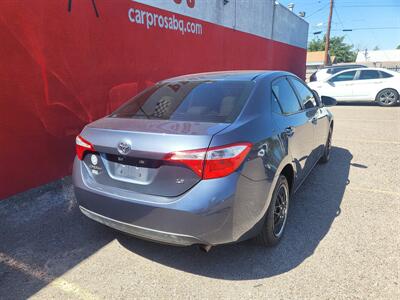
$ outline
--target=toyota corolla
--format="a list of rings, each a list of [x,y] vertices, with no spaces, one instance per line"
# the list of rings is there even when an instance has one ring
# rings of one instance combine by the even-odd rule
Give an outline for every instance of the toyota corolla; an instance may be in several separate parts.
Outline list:
[[[110,115],[87,125],[76,139],[76,157],[74,162],[73,175],[76,196],[81,210],[89,218],[116,229],[138,237],[163,243],[182,245],[200,244],[206,249],[214,245],[235,242],[255,237],[259,243],[268,246],[277,244],[283,235],[287,219],[290,200],[317,162],[327,162],[330,156],[332,132],[334,124],[332,115],[326,107],[335,104],[334,98],[325,97],[321,99],[307,87],[303,81],[291,73],[278,71],[233,71],[187,75],[162,81],[135,96]]]

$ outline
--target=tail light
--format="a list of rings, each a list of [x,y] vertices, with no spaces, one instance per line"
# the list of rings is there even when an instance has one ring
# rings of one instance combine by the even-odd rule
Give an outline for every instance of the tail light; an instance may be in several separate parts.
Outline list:
[[[239,143],[218,147],[211,147],[213,148],[174,152],[169,154],[164,159],[168,161],[182,163],[190,168],[200,177],[204,179],[220,178],[228,175],[234,172],[241,165],[251,148],[252,144],[250,143]]]
[[[79,159],[82,160],[86,151],[90,151],[94,152],[95,151],[93,145],[89,142],[81,137],[82,136],[77,136],[76,139],[76,154]]]

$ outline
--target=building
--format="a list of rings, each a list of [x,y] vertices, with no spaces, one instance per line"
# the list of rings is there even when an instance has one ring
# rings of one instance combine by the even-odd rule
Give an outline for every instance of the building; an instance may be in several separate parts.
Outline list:
[[[307,69],[314,70],[314,71],[323,67],[324,67],[324,65],[325,51],[309,51],[307,52],[306,61],[306,65]],[[333,65],[336,61],[336,56],[331,56],[328,52],[328,65]]]
[[[324,65],[325,51],[309,51],[307,52],[306,61],[306,79],[308,79],[311,74],[317,70],[323,67],[324,67]],[[331,57],[328,52],[328,65],[334,64],[336,59],[335,60],[335,56]]]
[[[382,67],[398,71],[400,71],[400,50],[376,50],[370,51],[366,49],[366,50],[359,52],[355,62],[364,64],[368,66],[378,67]]]
[[[0,104],[2,111],[0,122],[0,199],[70,174],[74,153],[75,137],[87,123],[107,115],[132,96],[158,81],[173,76],[197,72],[236,69],[275,69],[288,70],[304,78],[308,29],[308,25],[304,20],[273,0],[254,1],[224,0],[174,0],[64,1],[43,0],[28,4],[24,1],[0,1],[0,63],[2,71],[0,75]]]
[[[306,63],[307,69],[313,69],[315,70],[320,68],[324,66],[325,51],[308,51],[307,54],[306,59]],[[335,56],[331,57],[328,53],[328,65],[334,64],[335,62]]]

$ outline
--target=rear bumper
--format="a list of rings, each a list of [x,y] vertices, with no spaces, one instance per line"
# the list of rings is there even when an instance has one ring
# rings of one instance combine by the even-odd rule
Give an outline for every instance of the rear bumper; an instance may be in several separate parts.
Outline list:
[[[181,234],[177,234],[155,230],[138,226],[115,220],[91,211],[81,206],[80,205],[80,209],[82,213],[91,219],[98,222],[115,229],[141,238],[173,245],[179,245],[188,246],[194,244],[199,244],[203,242],[194,237],[186,235]]]
[[[259,229],[254,227],[262,219],[269,204],[268,198],[270,186],[269,181],[252,181],[236,172],[226,177],[201,181],[187,192],[177,197],[164,197],[147,195],[114,189],[110,190],[108,186],[89,186],[83,176],[80,161],[75,159],[73,174],[73,180],[75,188],[75,194],[82,212],[90,218],[108,226],[138,237],[163,243],[182,245],[202,244],[211,245],[223,244],[238,241],[252,236]]]
[[[83,189],[75,186],[75,194],[81,210],[83,214],[96,221],[113,228],[132,235],[142,238],[163,243],[186,246],[194,244],[202,244],[213,245],[231,242],[234,238],[232,212],[232,208],[233,197],[221,198],[218,204],[212,205],[198,197],[190,199],[184,196],[168,204],[161,204],[141,202],[135,199],[122,199],[117,196],[105,195],[92,190]],[[204,207],[186,206],[189,200],[193,202],[201,202]],[[208,199],[203,195],[204,200]]]

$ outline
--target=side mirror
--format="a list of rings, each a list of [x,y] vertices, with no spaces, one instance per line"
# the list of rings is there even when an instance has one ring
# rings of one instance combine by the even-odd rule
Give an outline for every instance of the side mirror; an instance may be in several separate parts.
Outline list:
[[[337,104],[337,100],[331,97],[327,96],[321,96],[321,101],[324,106],[333,106]]]

